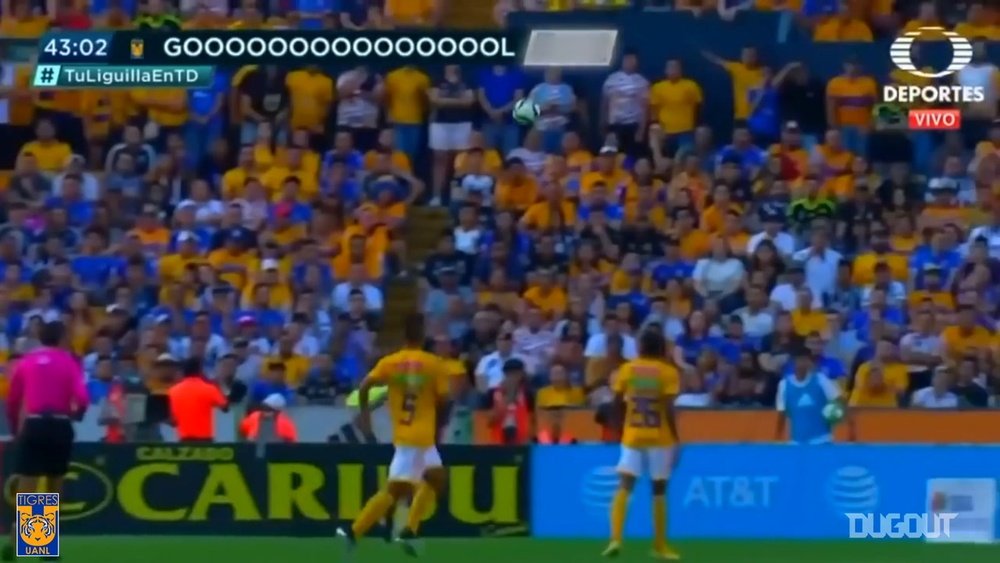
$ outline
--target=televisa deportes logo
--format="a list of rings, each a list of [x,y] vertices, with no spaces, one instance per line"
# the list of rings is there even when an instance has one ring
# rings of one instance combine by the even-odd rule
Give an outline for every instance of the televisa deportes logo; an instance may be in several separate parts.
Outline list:
[[[973,55],[973,47],[967,39],[952,31],[939,27],[922,27],[906,33],[896,39],[890,47],[890,58],[896,67],[918,77],[934,80],[946,78],[964,69],[971,63]],[[920,102],[930,104],[983,102],[986,98],[985,88],[980,86],[967,86],[940,84],[929,84],[925,86],[911,85],[888,85],[883,87],[883,102],[907,103]],[[945,37],[952,48],[952,58],[950,63],[945,69],[936,71],[918,69],[914,63],[911,50],[915,40],[925,33]]]
[[[845,513],[849,521],[849,539],[937,539],[950,537],[952,521],[958,517],[958,513],[943,513],[939,512],[934,514],[920,513],[887,513],[883,514],[863,513]]]

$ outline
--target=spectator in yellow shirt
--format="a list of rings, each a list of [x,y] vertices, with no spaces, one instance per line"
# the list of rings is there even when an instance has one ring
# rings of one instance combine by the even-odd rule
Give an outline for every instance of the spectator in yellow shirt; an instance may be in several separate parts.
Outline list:
[[[157,143],[161,149],[165,146],[166,138],[172,134],[181,134],[184,126],[188,120],[187,92],[183,89],[175,88],[164,88],[162,89],[138,89],[132,92],[132,99],[135,104],[146,111],[147,127],[149,123],[153,124],[157,132]]]
[[[304,129],[314,136],[322,137],[325,129],[329,112],[335,99],[335,90],[333,80],[317,67],[310,66],[303,69],[290,72],[285,78],[285,83],[290,99],[290,110],[289,125],[292,130]],[[310,145],[319,144],[318,138],[315,143],[311,142]]]
[[[856,16],[848,5],[843,5],[837,14],[824,17],[817,23],[813,31],[813,41],[818,42],[873,42],[873,34],[866,21]]]
[[[955,27],[954,31],[967,39],[973,40],[1000,41],[1000,24],[997,23],[996,14],[991,14],[982,2],[975,2],[969,5],[966,21],[958,23]],[[994,7],[994,13],[998,8]]]
[[[57,173],[61,171],[68,161],[72,153],[70,146],[56,139],[56,131],[52,122],[48,119],[39,119],[35,129],[36,140],[26,143],[19,152],[19,158],[29,154],[34,156],[39,170],[48,173]]]
[[[384,13],[385,23],[390,27],[426,26],[434,24],[436,17],[433,0],[386,0]]]
[[[387,119],[395,131],[395,140],[399,148],[411,162],[417,158],[428,107],[428,96],[431,86],[430,79],[424,72],[412,65],[407,65],[387,73],[384,83],[387,107]]]
[[[38,38],[48,30],[50,22],[48,17],[34,12],[32,0],[16,0],[5,5],[12,13],[7,13],[0,17],[0,37],[7,39],[33,39]]]
[[[960,304],[957,309],[957,316],[955,324],[946,327],[941,333],[941,337],[944,354],[952,360],[957,360],[967,354],[973,354],[990,348],[994,340],[994,332],[980,325],[977,321],[977,312],[973,306],[966,304]]]
[[[696,82],[683,76],[681,61],[672,58],[666,63],[664,79],[655,83],[650,92],[651,113],[654,115],[668,145],[666,154],[672,154],[681,149],[691,146],[694,141],[694,131],[703,101],[703,91]]]
[[[751,112],[750,97],[750,91],[760,86],[764,76],[763,68],[759,64],[758,51],[753,47],[744,47],[739,61],[728,61],[708,51],[703,51],[703,55],[711,62],[720,66],[728,72],[732,81],[734,114],[734,120],[743,121],[749,118]]]
[[[871,360],[860,365],[854,377],[853,386],[849,400],[851,406],[894,408],[899,406],[899,401],[901,394],[907,392],[909,385],[909,374],[906,365],[899,362],[896,355],[896,346],[891,340],[882,339],[876,344],[875,357]]]
[[[549,385],[539,389],[536,399],[536,407],[541,408],[584,407],[586,398],[582,388],[572,385],[569,378],[565,366],[555,362],[549,369]]]

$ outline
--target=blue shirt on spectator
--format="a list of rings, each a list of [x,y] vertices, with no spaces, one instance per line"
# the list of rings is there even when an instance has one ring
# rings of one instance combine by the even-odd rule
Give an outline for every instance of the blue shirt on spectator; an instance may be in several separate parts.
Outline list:
[[[345,14],[349,16],[351,22],[358,26],[362,26],[367,23],[369,6],[379,6],[373,0],[334,0],[332,3],[332,10],[340,14]],[[306,0],[312,3],[318,3],[323,0]]]
[[[729,160],[734,162],[738,162],[745,175],[749,174],[751,169],[763,167],[768,159],[767,153],[759,147],[752,145],[746,148],[739,148],[732,145],[728,145],[719,151],[716,157],[717,165]]]
[[[517,90],[523,90],[525,86],[525,77],[519,70],[502,65],[496,65],[481,72],[478,78],[478,84],[491,107],[500,108],[515,101]],[[504,116],[506,121],[511,121],[511,116],[508,111]]]
[[[755,138],[776,140],[780,133],[778,105],[778,94],[773,85],[769,84],[760,88],[750,90],[751,103],[754,108],[748,120],[748,126]]]
[[[249,400],[251,404],[261,403],[267,397],[273,394],[278,394],[284,396],[287,401],[291,401],[293,395],[291,391],[285,383],[270,382],[261,380],[257,380],[251,386],[249,394]]]
[[[50,209],[61,208],[65,209],[69,223],[75,225],[87,225],[92,222],[95,210],[94,202],[82,200],[67,202],[63,199],[58,197],[52,197],[46,203],[46,207]]]
[[[694,267],[693,263],[683,260],[671,261],[664,258],[654,265],[650,273],[652,280],[657,287],[664,287],[669,280],[682,280],[689,279],[693,273]]]
[[[300,14],[300,20],[299,27],[302,29],[319,29],[323,27],[323,15],[328,13],[341,11],[335,9],[336,0],[295,0],[295,11]]]
[[[718,352],[721,346],[727,343],[722,338],[715,336],[694,337],[687,334],[683,334],[675,340],[675,345],[682,350],[684,361],[692,365],[696,363],[698,358],[706,348]]]
[[[961,254],[956,250],[935,251],[930,245],[921,245],[914,250],[910,259],[910,268],[914,275],[915,289],[923,289],[923,272],[929,266],[937,266],[941,271],[942,279],[947,280],[959,269],[963,262]]]
[[[188,91],[188,110],[191,115],[202,117],[206,117],[210,115],[215,107],[216,102],[219,96],[225,96],[225,93],[229,90],[231,77],[225,72],[221,71],[217,71],[213,78],[212,84],[207,87],[194,89]],[[213,122],[217,121],[221,122],[221,115],[217,112],[212,118]]]
[[[802,7],[802,14],[809,17],[828,15],[834,14],[838,12],[843,0],[804,0]]]
[[[74,257],[70,261],[71,268],[82,284],[87,287],[103,287],[107,285],[112,273],[117,271],[121,264],[121,259],[113,256],[103,255],[83,255]]]

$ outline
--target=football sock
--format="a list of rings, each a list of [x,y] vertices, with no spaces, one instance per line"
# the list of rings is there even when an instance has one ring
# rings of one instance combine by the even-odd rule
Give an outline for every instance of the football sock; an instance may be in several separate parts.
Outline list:
[[[665,495],[654,495],[652,503],[652,512],[654,547],[661,548],[666,546],[667,526],[667,512]]]
[[[432,486],[426,482],[421,482],[417,489],[412,502],[409,513],[406,526],[411,532],[418,533],[420,525],[435,498],[435,492]]]
[[[615,493],[611,505],[611,511],[610,515],[611,521],[611,541],[616,542],[621,542],[623,537],[623,533],[630,495],[630,491],[623,488],[618,488]]]
[[[352,526],[352,530],[355,536],[359,538],[369,531],[377,522],[383,519],[395,503],[394,497],[384,490],[381,490],[368,500]]]

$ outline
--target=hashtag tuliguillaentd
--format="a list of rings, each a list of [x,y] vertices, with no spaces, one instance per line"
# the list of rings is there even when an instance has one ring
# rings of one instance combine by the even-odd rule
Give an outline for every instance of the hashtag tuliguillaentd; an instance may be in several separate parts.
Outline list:
[[[141,87],[146,88],[197,88],[211,85],[214,68],[209,66],[191,66],[187,67],[173,66],[160,66],[138,67],[95,65],[63,65],[57,74],[57,81],[50,86],[65,87],[117,88]]]

